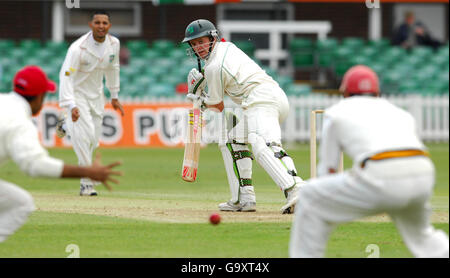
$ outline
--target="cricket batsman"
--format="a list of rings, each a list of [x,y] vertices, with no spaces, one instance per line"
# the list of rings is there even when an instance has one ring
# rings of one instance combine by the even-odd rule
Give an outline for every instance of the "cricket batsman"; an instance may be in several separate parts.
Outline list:
[[[183,43],[189,43],[193,55],[205,62],[204,72],[200,72],[195,68],[191,70],[188,76],[188,99],[194,99],[197,90],[204,90],[207,85],[207,97],[203,99],[206,108],[222,112],[224,108],[224,94],[228,95],[243,111],[243,117],[219,143],[231,192],[231,201],[219,204],[219,209],[223,211],[256,211],[256,201],[254,189],[252,182],[252,160],[255,159],[266,171],[284,194],[286,198],[286,203],[281,209],[282,214],[293,213],[298,196],[299,189],[304,182],[299,176],[292,159],[282,147],[280,123],[284,121],[288,114],[289,106],[287,96],[277,83],[258,65],[242,51],[232,43],[220,39],[218,31],[210,21],[203,19],[193,21],[187,26]],[[251,144],[253,153],[248,149]]]

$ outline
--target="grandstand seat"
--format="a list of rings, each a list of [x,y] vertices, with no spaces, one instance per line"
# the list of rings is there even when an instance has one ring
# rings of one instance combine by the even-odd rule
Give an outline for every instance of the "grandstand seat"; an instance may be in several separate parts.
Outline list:
[[[434,68],[434,66],[431,66],[431,68],[429,67],[424,67],[420,69],[415,70],[411,75],[411,78],[415,80],[416,81],[423,83],[430,83],[435,82],[435,76],[437,75],[437,71]]]
[[[178,61],[187,58],[187,54],[185,50],[181,48],[174,48],[169,52],[167,57],[176,61]]]
[[[292,83],[291,86],[290,84],[286,90],[286,94],[289,96],[294,96],[309,95],[311,92],[311,86],[306,84],[300,84]]]
[[[353,49],[353,51],[358,51],[362,49],[364,47],[365,43],[364,39],[355,37],[346,37],[348,38],[344,38],[341,42],[341,46],[344,46]]]
[[[352,57],[349,59],[350,63],[348,64],[355,65],[364,65],[368,66],[370,64],[371,60],[371,58],[363,55],[357,55],[353,57]]]
[[[441,95],[449,91],[449,85],[448,81],[435,80],[432,82],[427,82],[424,86],[423,91],[426,93],[436,95]]]
[[[181,65],[183,66],[176,67],[172,67],[170,71],[170,74],[178,77],[181,78],[186,82],[186,79],[189,72],[192,68],[191,66],[187,65]]]
[[[255,48],[254,44],[250,41],[241,40],[237,41],[232,42],[240,49],[249,56],[252,57],[254,56]]]
[[[333,38],[326,38],[328,39],[318,40],[316,41],[316,45],[315,50],[318,56],[318,64],[321,66],[328,67],[332,65],[333,61],[333,54],[337,47],[338,47],[338,43],[337,39]]]
[[[312,40],[308,38],[293,38],[289,43],[289,49],[292,59],[294,67],[299,67],[310,66],[314,65],[314,45]]]
[[[139,71],[143,70],[144,68],[148,66],[148,61],[146,61],[142,59],[131,59],[128,65],[128,67],[132,67],[138,70]]]
[[[132,56],[135,58],[143,59],[147,61],[147,62],[152,61],[161,57],[161,54],[155,50],[153,49],[145,49],[138,55]]]
[[[447,57],[448,60],[449,54],[449,46],[447,45],[444,46],[442,46],[438,49],[436,54],[440,56]]]
[[[57,50],[53,50],[48,48],[41,48],[36,51],[35,56],[40,58],[41,59],[43,63],[47,64],[48,63],[57,56]]]
[[[41,48],[41,43],[39,40],[33,39],[24,39],[19,42],[20,49],[21,48],[27,52],[27,55],[34,54],[37,50]]]
[[[400,47],[396,46],[390,46],[392,47],[388,47],[384,53],[384,55],[390,59],[396,59],[397,62],[400,58],[404,57],[407,55],[406,50]]]
[[[403,78],[404,80],[405,76],[400,72],[392,69],[383,72],[380,77],[382,90],[383,93],[392,94],[394,94],[398,92],[398,85]]]
[[[158,83],[149,87],[150,96],[161,97],[170,97],[175,95],[175,86],[173,86],[170,84],[162,83]]]
[[[57,42],[53,41],[49,40],[51,41],[46,41],[44,44],[44,48],[52,53],[65,54],[68,49],[69,46],[67,42],[65,41]]]
[[[156,66],[153,65],[144,69],[144,72],[140,73],[143,74],[148,75],[155,79],[159,80],[164,77],[164,75],[168,74],[169,70],[168,68]]]
[[[338,45],[338,40],[335,38],[327,38],[323,39],[320,39],[316,41],[316,45],[315,49],[320,52],[323,51],[331,51],[335,49]]]
[[[147,49],[148,49],[148,44],[146,40],[128,40],[125,45],[129,50],[131,54],[131,57],[140,56],[143,51]]]
[[[140,75],[140,70],[134,67],[127,65],[129,66],[122,66],[120,69],[120,73],[125,76],[132,82],[134,78]]]
[[[353,65],[350,58],[355,54],[353,49],[351,47],[343,46],[339,46],[336,50],[334,54],[334,59],[333,64],[334,66],[335,74],[340,77],[341,76]]]
[[[32,56],[25,59],[24,59],[23,63],[27,65],[34,65],[42,67],[43,65],[43,60],[41,59],[37,56]]]
[[[374,71],[379,75],[384,71],[385,71],[386,67],[383,63],[375,62],[370,64],[370,68]]]
[[[449,61],[448,56],[446,57],[443,55],[435,54],[437,55],[433,55],[429,60],[429,62],[441,68],[445,68],[449,66],[448,65]]]
[[[426,64],[427,62],[422,57],[413,55],[408,55],[410,56],[407,56],[400,62],[411,67],[420,67]]]
[[[15,42],[13,40],[7,39],[0,39],[0,57],[6,56],[15,46]]]
[[[2,78],[0,80],[0,93],[7,93],[11,91],[12,89],[12,79],[7,76],[2,76]]]
[[[409,76],[413,71],[414,73],[414,66],[411,65],[407,63],[400,62],[387,67],[391,70],[397,72],[397,73],[402,75],[405,77]]]
[[[175,47],[175,43],[173,41],[164,39],[160,39],[153,41],[153,43],[151,44],[151,48],[158,52],[158,53],[166,55],[172,51]]]
[[[134,79],[133,84],[144,90],[149,87],[157,83],[157,79],[155,77],[148,75],[140,75]]]
[[[415,80],[411,79],[406,79],[399,83],[398,90],[397,92],[401,94],[420,94],[422,90],[421,89],[420,83]]]
[[[21,64],[23,62],[23,58],[28,55],[27,54],[25,50],[21,48],[17,48],[12,49],[9,54],[9,57],[16,61],[17,63]]]
[[[0,57],[0,64],[1,66],[3,71],[8,71],[12,66],[16,64],[15,60],[7,56],[4,56]]]
[[[449,83],[449,71],[448,69],[445,71],[440,71],[437,76],[438,79],[442,81],[444,81],[448,83]]]
[[[377,47],[368,45],[368,46],[363,47],[359,53],[359,55],[369,58],[372,58],[378,54],[380,54],[381,50],[380,51]]]
[[[174,67],[177,65],[177,61],[173,59],[165,57],[161,57],[152,61],[152,67],[161,67],[166,69],[166,71],[167,71],[173,67]]]
[[[121,92],[126,96],[135,98],[138,97],[142,97],[148,95],[148,93],[145,89],[133,84],[128,84],[127,86],[121,89]]]
[[[369,40],[367,44],[375,48],[379,51],[383,51],[387,49],[391,44],[389,39],[383,38],[382,39],[374,40]]]
[[[284,75],[279,75],[276,81],[278,82],[280,87],[284,90],[286,90],[290,85],[294,83],[294,81],[292,77]]]
[[[194,68],[192,67],[197,67],[197,59],[193,57],[189,57],[191,58],[185,59],[182,61],[181,66],[185,67],[189,67]]]
[[[348,69],[354,65],[352,62],[348,61],[342,61],[340,62],[336,62],[334,66],[335,72],[335,73],[338,77],[342,77]]]
[[[167,75],[163,75],[160,79],[160,82],[163,83],[171,85],[175,88],[178,84],[186,82],[186,80],[185,76],[180,75],[168,74]]]
[[[432,48],[423,46],[417,46],[412,49],[411,54],[412,56],[419,57],[423,59],[426,59],[432,56],[433,52]]]

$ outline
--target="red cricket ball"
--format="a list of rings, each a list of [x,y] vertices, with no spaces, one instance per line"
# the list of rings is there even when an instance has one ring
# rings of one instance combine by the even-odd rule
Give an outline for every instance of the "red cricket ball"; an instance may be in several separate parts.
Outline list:
[[[211,224],[216,225],[220,223],[221,218],[219,214],[218,213],[215,213],[211,214],[210,218],[210,222]]]

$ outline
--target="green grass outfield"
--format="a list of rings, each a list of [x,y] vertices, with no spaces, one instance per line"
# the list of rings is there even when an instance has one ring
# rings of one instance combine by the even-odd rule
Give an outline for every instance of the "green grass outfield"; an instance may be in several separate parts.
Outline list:
[[[0,167],[0,178],[21,185],[33,195],[37,209],[30,217],[27,223],[5,242],[0,245],[0,257],[41,257],[62,258],[75,254],[70,247],[72,243],[78,245],[80,257],[101,257],[200,258],[240,258],[244,257],[261,258],[271,258],[288,257],[288,248],[292,215],[282,215],[278,212],[285,200],[282,193],[260,166],[254,163],[254,182],[257,199],[257,213],[221,213],[222,223],[216,226],[207,223],[209,215],[217,211],[217,204],[229,199],[229,190],[220,152],[216,146],[210,146],[201,150],[198,180],[194,183],[185,183],[180,177],[183,149],[100,149],[104,163],[120,160],[124,163],[120,168],[124,173],[114,191],[109,193],[102,187],[98,187],[99,197],[79,197],[79,180],[60,180],[25,177],[14,164],[10,162]],[[411,257],[396,229],[386,216],[380,215],[340,226],[332,233],[327,250],[327,257],[366,257],[371,254],[366,251],[367,245],[378,244],[381,257]],[[449,182],[449,144],[431,144],[429,148],[437,170],[435,193],[432,199],[434,226],[448,232]],[[293,157],[301,176],[306,179],[309,175],[309,145],[294,145],[286,147],[289,154]],[[51,154],[70,163],[76,164],[76,157],[71,149],[50,149]],[[351,163],[346,161],[346,167]]]

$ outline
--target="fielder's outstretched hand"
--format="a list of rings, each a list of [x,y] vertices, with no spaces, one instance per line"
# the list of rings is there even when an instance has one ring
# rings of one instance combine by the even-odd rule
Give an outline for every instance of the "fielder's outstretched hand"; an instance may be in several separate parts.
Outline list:
[[[122,164],[121,163],[121,162],[116,161],[108,165],[102,165],[101,161],[101,157],[100,153],[97,153],[95,157],[94,161],[91,167],[92,173],[93,174],[88,177],[92,179],[92,180],[99,181],[111,192],[112,188],[108,183],[108,182],[112,182],[116,184],[120,184],[118,180],[111,177],[112,176],[122,176],[122,172],[118,171],[113,171],[112,169]]]

